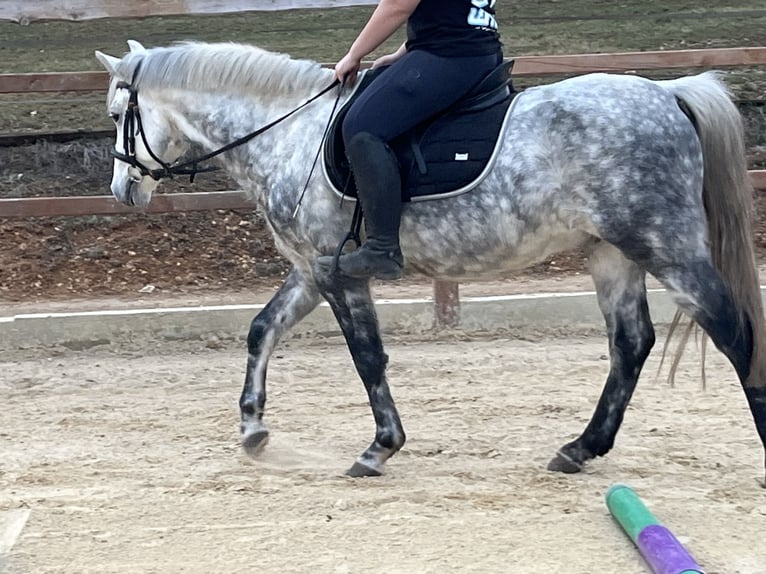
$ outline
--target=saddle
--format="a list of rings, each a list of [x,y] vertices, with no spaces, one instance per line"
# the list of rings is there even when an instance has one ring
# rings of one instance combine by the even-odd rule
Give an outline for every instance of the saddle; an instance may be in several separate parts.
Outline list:
[[[389,143],[399,161],[402,179],[402,201],[420,201],[464,193],[477,186],[487,173],[494,155],[499,137],[507,121],[509,107],[516,94],[513,88],[510,75],[514,63],[510,60],[497,67],[458,102]],[[326,178],[338,194],[344,197],[357,197],[357,191],[346,156],[341,127],[351,105],[384,68],[367,71],[361,76],[356,89],[331,123],[324,146],[323,165]]]

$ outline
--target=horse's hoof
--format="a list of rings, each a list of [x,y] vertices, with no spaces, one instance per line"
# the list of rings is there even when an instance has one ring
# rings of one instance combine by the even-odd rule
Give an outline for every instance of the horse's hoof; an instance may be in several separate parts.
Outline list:
[[[346,475],[350,477],[373,477],[382,476],[383,472],[356,461],[353,466],[346,471]]]
[[[243,437],[242,442],[243,448],[248,456],[255,457],[263,450],[268,443],[269,439],[269,431],[264,429],[256,431]]]
[[[567,474],[574,474],[582,471],[583,465],[575,461],[559,452],[548,464],[547,467],[548,471],[561,472]]]

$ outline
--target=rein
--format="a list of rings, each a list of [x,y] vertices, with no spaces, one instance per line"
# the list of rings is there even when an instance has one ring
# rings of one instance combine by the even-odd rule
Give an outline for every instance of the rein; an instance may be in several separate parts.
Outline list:
[[[114,148],[110,153],[115,159],[125,162],[139,171],[142,177],[147,175],[156,181],[166,178],[172,178],[177,175],[190,175],[190,182],[194,181],[196,174],[217,170],[217,167],[198,167],[199,164],[246,143],[287,119],[337,86],[341,83],[336,79],[328,86],[296,108],[266,125],[215,150],[201,156],[183,162],[169,163],[162,161],[151,148],[146,138],[138,102],[138,91],[128,82],[119,82],[116,88],[129,90],[129,99],[123,125],[123,153]],[[151,169],[138,160],[136,153],[136,132],[140,135],[142,141],[151,158],[163,167],[157,169]],[[340,95],[340,91],[334,105],[337,105]]]

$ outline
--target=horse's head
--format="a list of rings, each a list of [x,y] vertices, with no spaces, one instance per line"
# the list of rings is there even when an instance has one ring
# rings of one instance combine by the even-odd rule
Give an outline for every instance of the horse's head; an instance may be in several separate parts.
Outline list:
[[[111,80],[107,105],[108,112],[116,126],[116,140],[113,152],[114,162],[111,189],[115,198],[122,203],[133,206],[145,206],[150,202],[152,194],[162,177],[171,175],[168,170],[172,163],[186,151],[170,114],[149,97],[142,94],[140,108],[138,100],[139,95],[136,80],[144,58],[148,52],[137,42],[130,40],[129,44],[131,52],[121,59],[96,51],[95,55],[110,74]]]

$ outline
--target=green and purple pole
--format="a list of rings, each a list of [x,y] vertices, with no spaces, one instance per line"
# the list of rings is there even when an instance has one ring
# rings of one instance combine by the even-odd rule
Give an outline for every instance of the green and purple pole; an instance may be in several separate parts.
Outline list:
[[[704,574],[702,567],[698,564],[676,537],[665,527],[656,518],[647,508],[635,492],[627,485],[615,484],[606,493],[606,503],[610,512],[634,543],[654,574]]]

